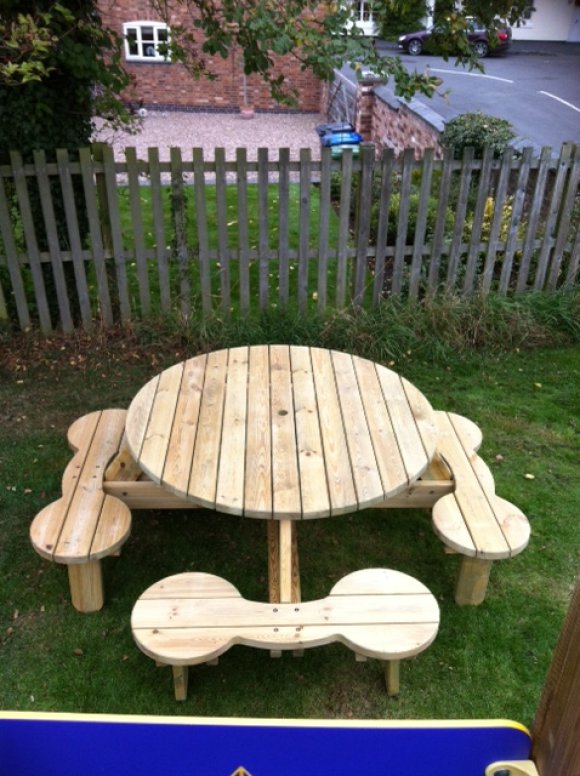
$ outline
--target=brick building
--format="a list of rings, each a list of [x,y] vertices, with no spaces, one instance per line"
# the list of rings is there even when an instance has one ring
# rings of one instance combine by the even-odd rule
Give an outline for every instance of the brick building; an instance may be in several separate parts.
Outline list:
[[[142,102],[144,107],[186,109],[210,111],[236,111],[244,104],[244,87],[248,102],[255,110],[283,112],[293,109],[278,103],[272,98],[268,85],[257,76],[249,76],[244,83],[242,55],[238,50],[225,59],[219,56],[202,55],[208,69],[217,76],[216,80],[196,79],[180,64],[167,62],[157,49],[167,38],[167,27],[152,9],[148,0],[98,0],[99,9],[105,25],[124,37],[124,65],[135,80],[131,100]],[[290,86],[298,92],[298,105],[293,110],[319,113],[321,104],[322,83],[311,71],[301,71],[299,63],[292,57],[279,58],[276,64],[284,73]],[[189,17],[183,9],[171,15],[171,23],[186,25]]]

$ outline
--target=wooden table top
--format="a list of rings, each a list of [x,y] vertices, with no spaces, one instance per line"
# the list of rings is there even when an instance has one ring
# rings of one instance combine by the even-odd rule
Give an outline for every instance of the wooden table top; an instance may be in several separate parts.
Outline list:
[[[150,478],[181,497],[222,512],[261,518],[291,519],[324,517],[358,510],[380,503],[404,490],[424,472],[435,451],[436,430],[434,413],[428,401],[412,384],[389,369],[365,359],[340,352],[300,346],[268,345],[226,349],[201,355],[172,366],[146,384],[133,399],[127,415],[126,432],[128,446],[137,463]]]

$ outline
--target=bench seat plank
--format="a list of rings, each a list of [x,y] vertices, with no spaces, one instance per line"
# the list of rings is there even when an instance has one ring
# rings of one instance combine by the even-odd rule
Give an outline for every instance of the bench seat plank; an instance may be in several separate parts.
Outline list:
[[[212,661],[232,646],[238,644],[279,652],[340,642],[352,649],[358,655],[392,661],[416,655],[432,643],[437,633],[439,622],[439,608],[435,599],[422,583],[400,572],[382,569],[371,569],[352,573],[336,584],[326,599],[302,603],[272,603],[248,601],[227,581],[210,574],[191,572],[175,575],[151,586],[134,605],[131,621],[133,635],[140,650],[159,663],[175,666],[189,666]],[[176,698],[184,699],[185,673],[176,673]],[[398,669],[386,673],[393,680],[389,690],[398,689]]]
[[[67,439],[75,453],[65,470],[62,480],[62,497],[44,508],[33,520],[30,530],[30,538],[34,548],[41,556],[58,563],[78,566],[78,571],[69,574],[73,604],[82,611],[94,611],[102,606],[103,600],[100,559],[116,553],[129,536],[131,525],[131,511],[122,500],[103,491],[103,480],[108,465],[119,449],[124,432],[126,410],[104,410],[81,417],[70,426]]]

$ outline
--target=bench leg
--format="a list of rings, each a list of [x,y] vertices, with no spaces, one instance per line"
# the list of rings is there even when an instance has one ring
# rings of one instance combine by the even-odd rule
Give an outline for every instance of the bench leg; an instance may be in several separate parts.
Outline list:
[[[174,665],[172,667],[176,700],[181,701],[185,701],[187,697],[188,685],[188,666]]]
[[[100,559],[81,564],[71,564],[67,565],[72,604],[79,612],[88,613],[98,611],[104,606],[104,595],[101,564]]]
[[[400,676],[400,660],[390,660],[385,662],[385,677],[387,692],[388,696],[394,696],[399,694]]]
[[[461,561],[455,592],[455,600],[458,605],[479,605],[484,601],[487,589],[492,564],[491,560],[477,558],[464,556]]]

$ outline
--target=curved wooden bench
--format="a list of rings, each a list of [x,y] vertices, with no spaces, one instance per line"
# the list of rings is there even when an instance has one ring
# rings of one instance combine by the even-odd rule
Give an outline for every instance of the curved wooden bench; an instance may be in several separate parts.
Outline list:
[[[71,448],[77,452],[66,467],[62,480],[62,497],[44,508],[33,520],[30,530],[30,536],[34,549],[44,558],[67,565],[68,569],[72,603],[78,611],[89,612],[102,608],[104,600],[101,565],[102,558],[116,553],[129,536],[131,525],[131,510],[118,498],[105,494],[103,490],[103,479],[106,466],[119,449],[124,430],[126,410],[110,409],[88,414],[78,419],[70,426],[67,437]]]
[[[437,634],[439,622],[439,607],[434,597],[422,583],[404,573],[382,569],[368,569],[351,573],[335,584],[327,598],[305,603],[264,603],[245,600],[231,583],[211,574],[195,572],[178,574],[164,579],[148,588],[137,601],[132,612],[131,625],[134,638],[139,648],[158,663],[171,665],[173,669],[176,700],[185,700],[187,693],[188,666],[213,661],[236,643],[275,651],[296,650],[336,642],[344,643],[359,656],[377,658],[387,663],[385,674],[388,694],[393,695],[399,692],[399,660],[418,654],[429,646]]]
[[[479,604],[484,600],[493,560],[509,558],[515,556],[527,546],[530,535],[530,527],[527,518],[517,507],[496,495],[494,479],[490,469],[476,453],[482,442],[482,432],[473,422],[457,414],[439,411],[435,413],[438,428],[437,452],[450,469],[455,485],[453,492],[443,496],[434,504],[432,514],[434,530],[441,540],[453,551],[463,555],[454,598],[458,604]]]

